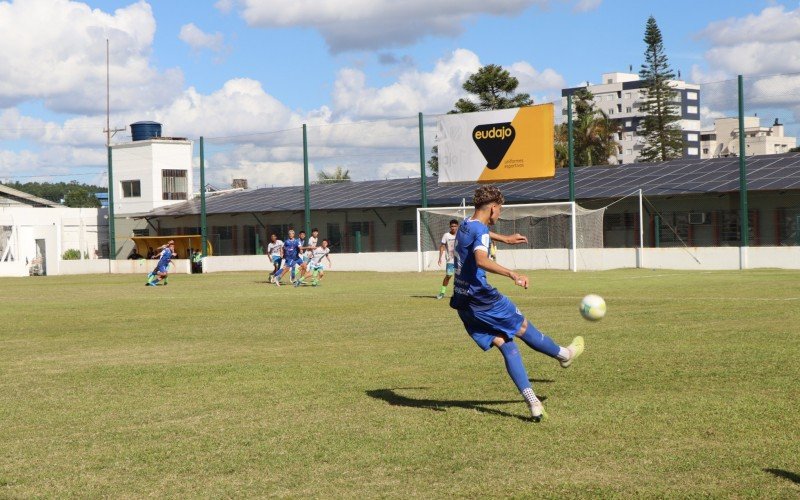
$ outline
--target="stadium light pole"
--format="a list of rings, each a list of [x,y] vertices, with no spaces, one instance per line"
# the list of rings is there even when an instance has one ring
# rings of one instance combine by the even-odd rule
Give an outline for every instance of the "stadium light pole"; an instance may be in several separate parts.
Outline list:
[[[740,198],[740,216],[741,238],[740,245],[747,248],[749,244],[749,222],[747,192],[746,163],[746,145],[745,136],[743,79],[742,75],[738,75],[738,114],[739,121],[738,125],[739,131],[739,142]]]
[[[200,183],[201,219],[201,253],[203,256],[207,255],[207,223],[206,219],[207,215],[206,210],[206,194],[205,173],[204,150],[204,139],[201,135],[199,144],[200,160]]]
[[[304,123],[302,128],[303,134],[303,153],[304,175],[304,215],[305,231],[308,236],[311,232],[310,197],[309,172],[308,150],[307,143],[307,127]]]
[[[574,202],[575,200],[574,171],[574,153],[573,130],[572,96],[570,93],[567,98],[567,108],[568,130],[568,157],[569,179],[569,201]]]

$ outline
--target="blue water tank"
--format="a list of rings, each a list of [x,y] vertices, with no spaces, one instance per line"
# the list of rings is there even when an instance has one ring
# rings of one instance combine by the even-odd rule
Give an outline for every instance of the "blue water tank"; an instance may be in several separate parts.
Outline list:
[[[161,137],[162,129],[162,125],[159,123],[151,121],[142,121],[133,123],[130,125],[133,141],[139,141],[152,139]]]

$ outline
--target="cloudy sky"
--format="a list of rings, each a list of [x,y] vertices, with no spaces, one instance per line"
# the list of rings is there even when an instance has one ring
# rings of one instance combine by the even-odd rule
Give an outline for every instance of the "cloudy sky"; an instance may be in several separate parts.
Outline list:
[[[507,67],[536,102],[556,101],[563,87],[598,81],[602,72],[636,70],[642,62],[644,24],[650,14],[657,18],[672,67],[695,83],[724,82],[740,74],[766,77],[747,79],[752,110],[770,122],[778,115],[795,135],[800,131],[800,5],[797,1],[753,0],[680,0],[662,1],[608,0],[326,0],[113,1],[21,0],[0,2],[0,180],[37,180],[105,183],[106,38],[110,46],[111,127],[123,128],[140,119],[162,122],[165,135],[205,139],[209,181],[222,187],[238,177],[249,179],[251,186],[302,184],[302,124],[307,124],[311,174],[341,166],[356,180],[419,175],[417,112],[425,113],[426,150],[432,145],[435,115],[447,112],[462,94],[461,83],[482,65],[493,63]],[[710,83],[702,89],[705,121],[728,114],[735,98],[726,83]],[[129,142],[130,130],[116,134],[112,142]]]

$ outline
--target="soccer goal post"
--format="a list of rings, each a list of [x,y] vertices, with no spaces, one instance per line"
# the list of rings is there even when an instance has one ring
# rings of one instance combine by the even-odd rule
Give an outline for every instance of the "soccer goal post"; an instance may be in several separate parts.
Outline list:
[[[550,203],[503,205],[500,218],[491,230],[501,234],[519,233],[527,237],[529,243],[517,245],[496,244],[496,260],[504,266],[517,269],[566,269],[576,271],[580,268],[590,268],[585,264],[590,252],[581,255],[583,249],[603,249],[603,219],[605,208],[587,209],[574,202],[554,202]],[[473,214],[473,207],[459,206],[453,207],[417,208],[417,229],[418,271],[439,269],[438,254],[443,235],[449,231],[449,222],[454,219],[460,222]]]

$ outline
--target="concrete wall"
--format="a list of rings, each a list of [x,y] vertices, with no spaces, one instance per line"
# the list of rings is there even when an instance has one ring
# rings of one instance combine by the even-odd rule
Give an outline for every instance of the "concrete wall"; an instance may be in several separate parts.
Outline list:
[[[638,249],[584,249],[577,252],[578,271],[595,271],[624,268],[636,268],[638,259],[642,258],[642,267],[648,269],[703,270],[737,270],[743,262],[746,268],[769,268],[800,269],[800,247],[753,247],[741,250],[737,247],[692,247],[688,248],[672,248],[646,249],[640,257]],[[414,252],[381,252],[354,254],[331,254],[332,266],[328,269],[334,272],[343,271],[414,272],[418,270],[418,255]],[[144,275],[152,270],[155,265],[155,260],[112,260],[110,266],[107,259],[58,261],[56,266],[48,266],[48,274],[104,274],[111,273]],[[570,256],[568,250],[507,250],[498,252],[498,263],[514,269],[569,269]],[[268,273],[272,268],[266,256],[214,256],[203,259],[204,272],[257,271]],[[28,276],[28,270],[24,262],[0,262],[0,277],[11,276]],[[444,272],[444,267],[437,264],[438,252],[426,252],[423,256],[423,271]],[[190,274],[190,260],[179,259],[174,261],[170,273]]]
[[[114,274],[138,274],[145,275],[154,269],[157,262],[156,260],[119,260],[98,259],[94,260],[87,260],[61,261],[60,266],[61,274],[65,275],[88,274],[107,274],[110,272]],[[172,261],[169,271],[172,274],[189,274],[191,269],[191,264],[189,260],[185,259],[177,259]]]

